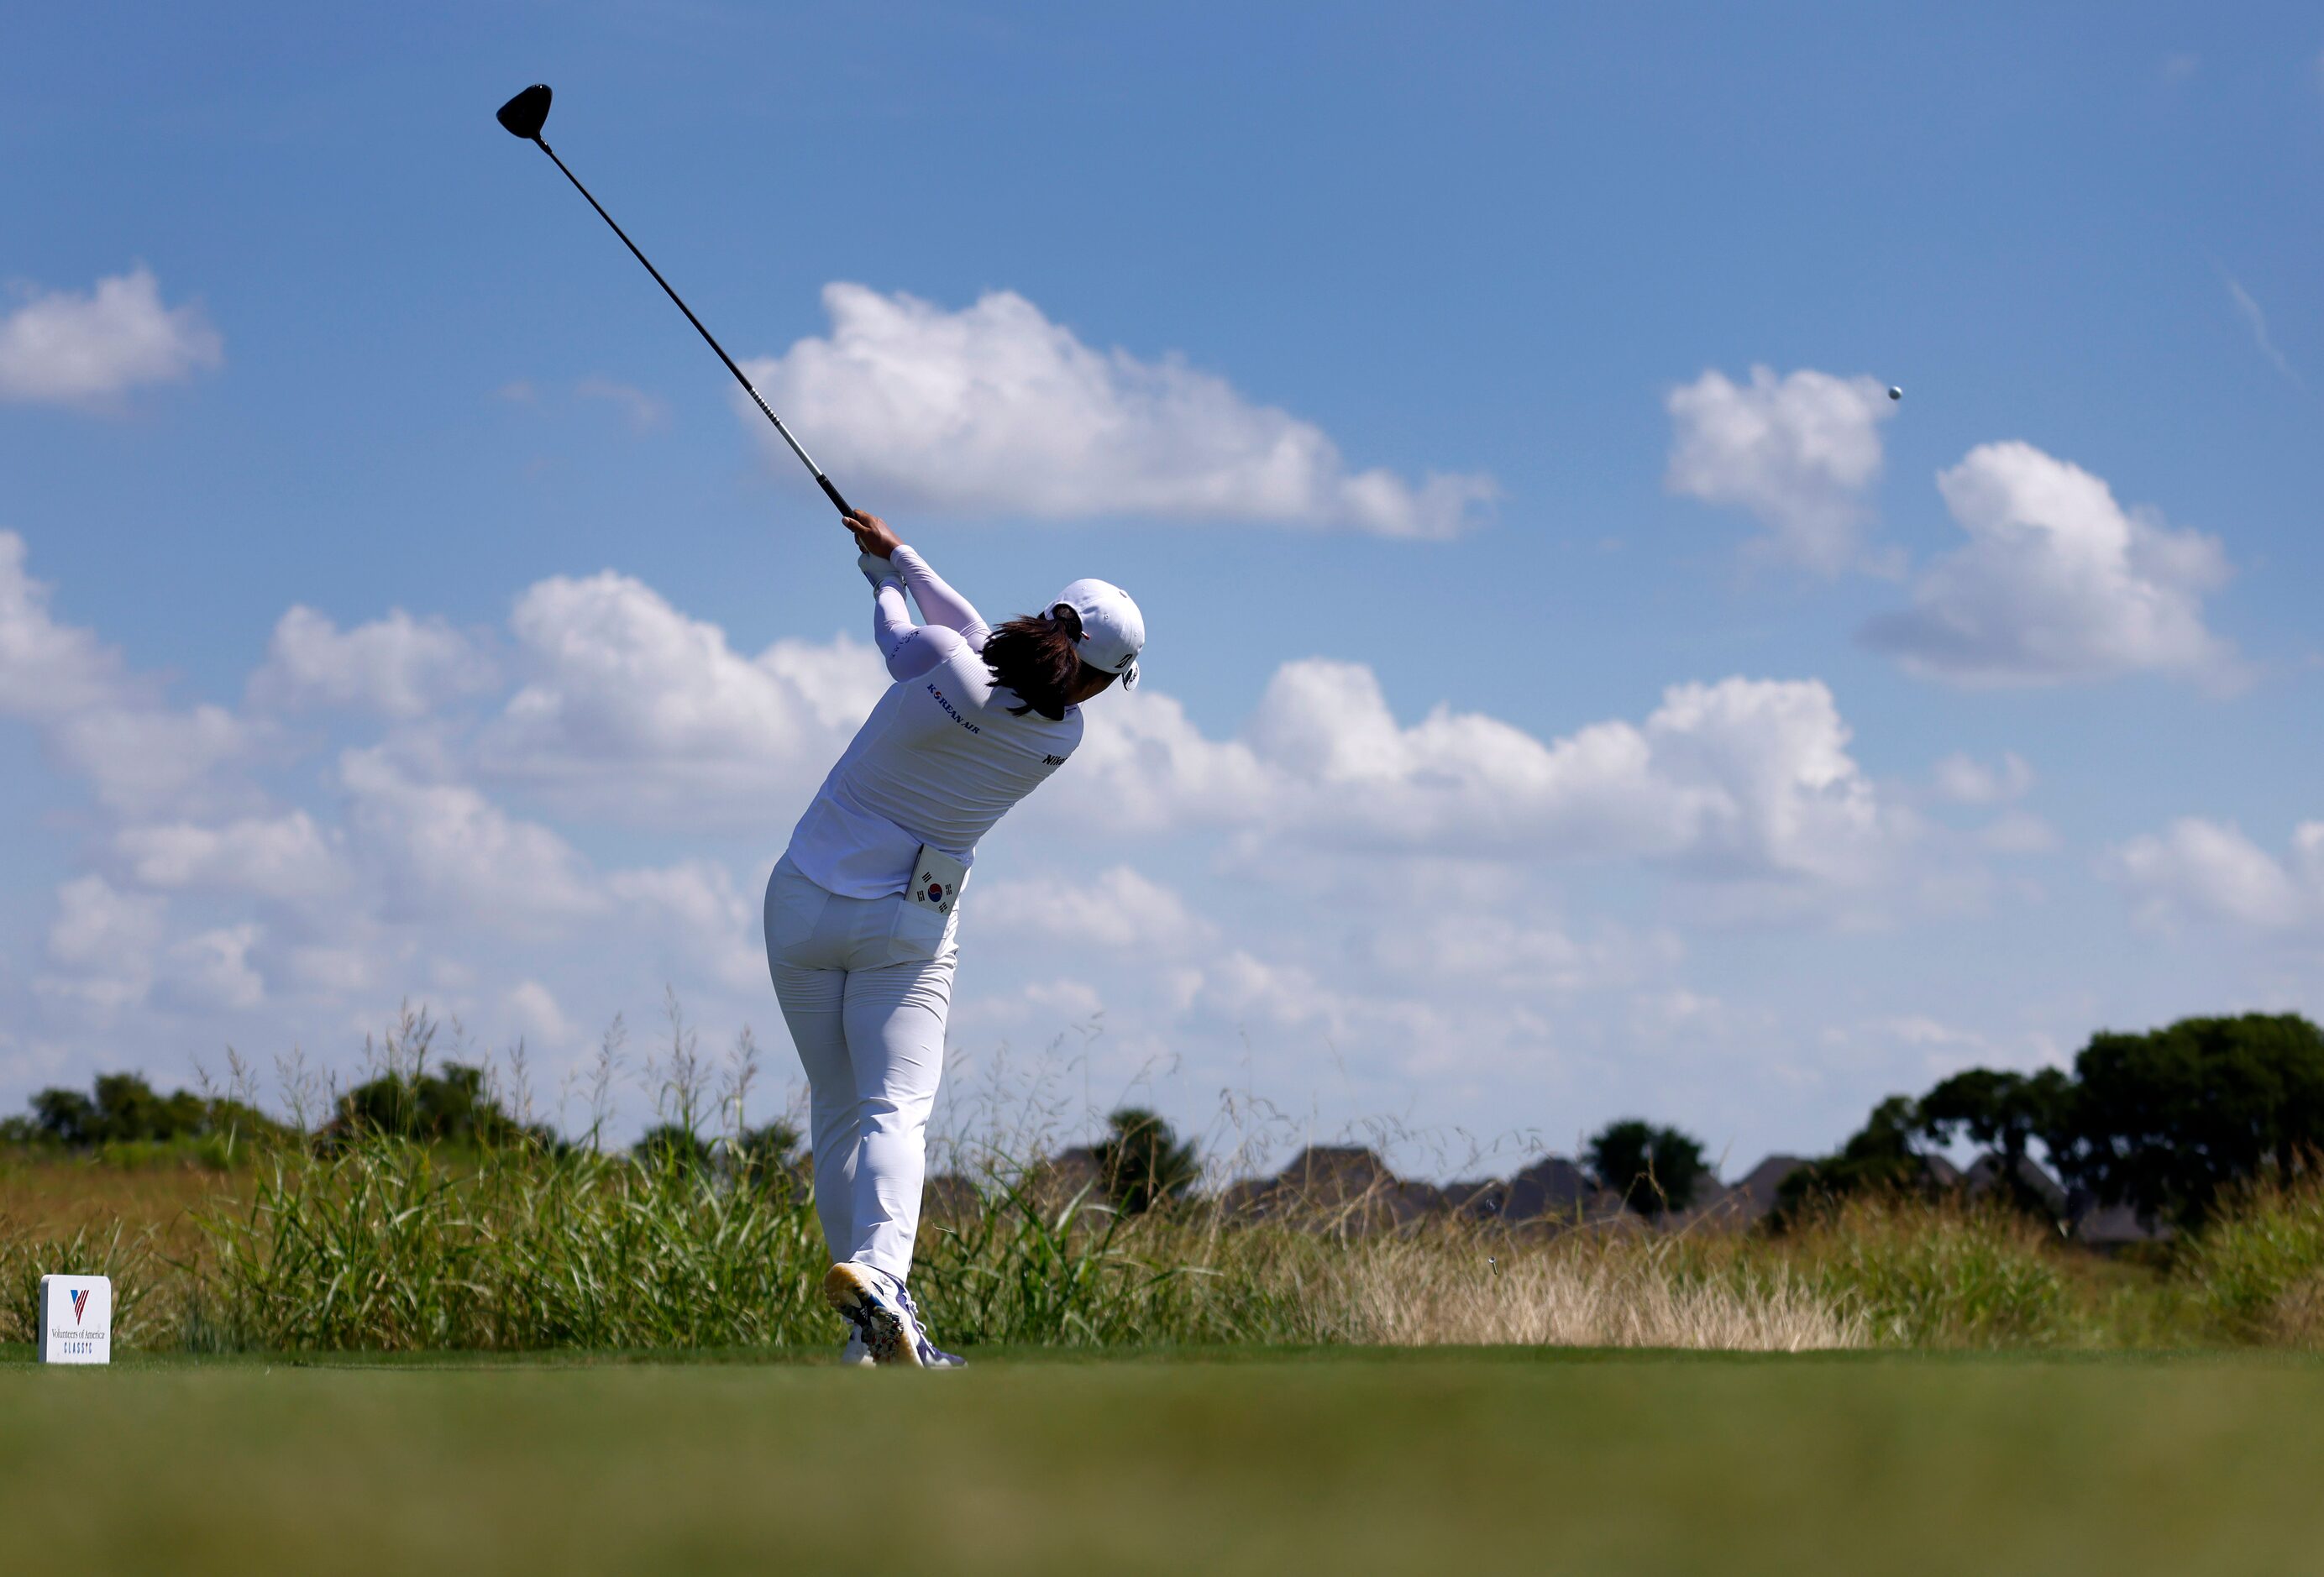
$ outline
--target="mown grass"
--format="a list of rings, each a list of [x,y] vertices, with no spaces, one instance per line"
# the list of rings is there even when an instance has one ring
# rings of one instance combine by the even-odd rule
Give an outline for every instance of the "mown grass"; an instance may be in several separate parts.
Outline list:
[[[1215,1362],[1054,1363],[1001,1358],[926,1381],[813,1366],[468,1361],[456,1366],[143,1362],[106,1373],[0,1366],[0,1519],[14,1549],[49,1553],[78,1572],[559,1572],[881,1569],[962,1572],[2301,1572],[2312,1570],[2324,1519],[2310,1466],[2324,1449],[2324,1366],[2285,1358],[2076,1361],[1966,1354],[1932,1360],[1869,1354],[1739,1360],[1577,1353],[1569,1360],[1342,1350]]]

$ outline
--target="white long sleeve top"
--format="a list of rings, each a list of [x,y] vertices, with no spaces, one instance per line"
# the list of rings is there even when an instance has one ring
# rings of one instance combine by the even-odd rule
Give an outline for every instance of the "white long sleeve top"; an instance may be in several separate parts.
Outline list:
[[[874,636],[893,680],[827,777],[791,835],[788,855],[801,873],[838,896],[870,899],[903,892],[922,844],[973,865],[976,844],[1004,814],[1064,763],[1083,738],[1081,708],[1068,706],[1061,721],[1009,709],[1023,703],[1013,691],[995,684],[981,655],[991,631],[976,612],[909,547],[898,547],[891,558],[927,622],[917,626],[895,582],[883,583],[874,593]]]

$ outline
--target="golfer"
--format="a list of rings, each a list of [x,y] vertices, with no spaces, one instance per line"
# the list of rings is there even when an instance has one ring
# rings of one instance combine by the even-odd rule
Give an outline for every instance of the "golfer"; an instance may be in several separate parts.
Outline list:
[[[992,628],[879,518],[854,511],[848,518],[874,598],[874,637],[893,680],[816,794],[770,880],[763,921],[772,983],[809,1082],[816,1211],[833,1260],[825,1296],[850,1326],[848,1362],[952,1368],[963,1361],[930,1342],[907,1287],[922,1194],[927,1127],[942,1071],[962,890],[978,843],[1009,809],[1065,763],[1083,736],[1080,706],[1117,680],[1132,685],[1145,632],[1138,605],[1116,586],[1089,578],[1069,584],[1044,612]],[[925,622],[915,626],[904,596],[907,587]]]

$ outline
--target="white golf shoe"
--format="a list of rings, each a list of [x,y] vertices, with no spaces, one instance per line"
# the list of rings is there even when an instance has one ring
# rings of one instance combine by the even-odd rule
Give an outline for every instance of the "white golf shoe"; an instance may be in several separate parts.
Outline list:
[[[852,1331],[844,1343],[839,1360],[840,1364],[844,1367],[874,1367],[874,1360],[860,1335]]]
[[[916,1322],[883,1274],[849,1261],[834,1264],[824,1280],[824,1293],[829,1305],[847,1322],[874,1364],[919,1367],[920,1333]]]
[[[966,1368],[966,1361],[963,1357],[939,1350],[927,1336],[925,1323],[907,1287],[898,1286],[898,1299],[910,1317],[918,1334],[917,1348],[920,1368],[947,1370]]]
[[[835,1263],[823,1283],[826,1302],[849,1323],[853,1332],[845,1354],[860,1351],[875,1365],[944,1369],[964,1368],[964,1360],[936,1348],[925,1335],[915,1303],[902,1285],[872,1268],[849,1262]]]

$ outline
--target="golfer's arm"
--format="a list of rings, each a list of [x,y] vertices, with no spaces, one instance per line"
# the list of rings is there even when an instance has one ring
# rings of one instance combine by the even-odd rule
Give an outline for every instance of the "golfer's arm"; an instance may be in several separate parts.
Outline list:
[[[891,580],[876,588],[873,626],[874,638],[892,679],[908,680],[930,671],[949,654],[963,637],[950,630],[934,626],[924,627],[914,624],[901,588]]]
[[[991,631],[973,606],[929,567],[925,559],[908,545],[899,545],[890,559],[901,574],[927,623],[959,632],[973,651],[981,652]]]

